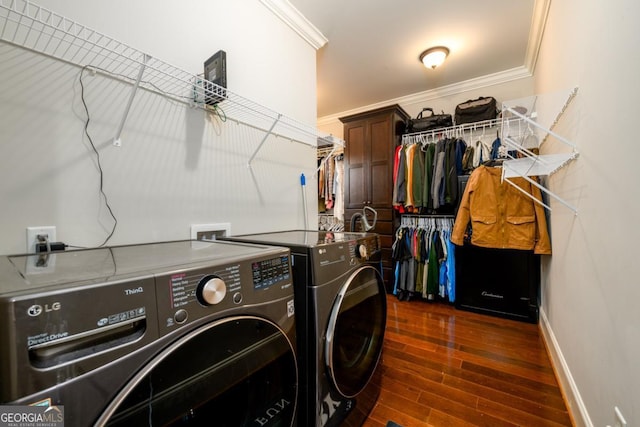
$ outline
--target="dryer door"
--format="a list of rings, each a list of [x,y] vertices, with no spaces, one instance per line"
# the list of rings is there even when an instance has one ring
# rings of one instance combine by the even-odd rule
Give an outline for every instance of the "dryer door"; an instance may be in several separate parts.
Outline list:
[[[378,271],[371,266],[363,266],[354,271],[341,288],[333,306],[329,321],[326,338],[325,359],[331,380],[335,388],[345,397],[354,397],[363,390],[371,378],[377,366],[382,350],[386,319],[386,296],[384,282]]]
[[[263,319],[250,316],[241,316],[221,320],[199,327],[172,344],[150,361],[128,384],[110,405],[96,424],[112,426],[172,425],[261,426],[292,426],[294,421],[297,387],[297,369],[293,346],[283,331],[276,325]]]

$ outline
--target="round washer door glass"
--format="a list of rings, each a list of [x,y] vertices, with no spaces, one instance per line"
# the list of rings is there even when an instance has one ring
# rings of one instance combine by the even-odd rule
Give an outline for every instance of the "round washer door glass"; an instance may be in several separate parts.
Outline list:
[[[363,390],[371,378],[377,366],[382,350],[386,319],[386,293],[383,280],[378,271],[370,266],[364,266],[354,272],[341,288],[331,313],[328,326],[325,352],[326,362],[333,384],[340,393],[346,397],[354,397]]]
[[[225,319],[200,327],[180,339],[164,350],[139,372],[107,409],[102,418],[108,418],[106,426],[164,426],[168,425],[286,427],[293,425],[296,403],[297,381],[297,368],[292,344],[284,332],[274,324],[263,319],[249,316]]]

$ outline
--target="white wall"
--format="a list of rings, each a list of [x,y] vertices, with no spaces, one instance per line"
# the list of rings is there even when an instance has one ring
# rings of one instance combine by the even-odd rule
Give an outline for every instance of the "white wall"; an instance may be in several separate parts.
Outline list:
[[[558,124],[557,130],[579,145],[580,158],[549,179],[549,188],[578,207],[577,215],[554,202],[551,217],[553,255],[543,271],[542,313],[548,321],[547,327],[555,340],[556,366],[561,369],[565,386],[573,396],[571,403],[578,425],[614,425],[614,405],[619,407],[630,426],[640,425],[640,363],[640,311],[636,305],[640,299],[638,248],[640,233],[637,225],[640,208],[640,170],[637,162],[640,151],[638,144],[637,101],[639,97],[640,58],[637,53],[640,37],[637,25],[640,5],[633,0],[619,0],[607,3],[596,0],[552,1],[535,76],[537,92],[543,93],[579,86],[578,94]]]
[[[189,238],[189,225],[195,223],[230,222],[232,234],[305,227],[300,175],[312,176],[316,167],[315,151],[308,146],[272,136],[265,143],[248,169],[247,163],[266,133],[229,121],[223,123],[202,111],[145,90],[138,91],[122,135],[123,145],[117,148],[111,144],[131,90],[130,84],[102,76],[84,75],[85,97],[91,118],[89,130],[101,156],[105,191],[119,223],[109,245]],[[0,42],[0,196],[2,211],[0,218],[0,253],[20,253],[26,250],[26,226],[56,225],[58,239],[70,245],[90,247],[102,244],[114,224],[99,193],[99,175],[95,157],[83,132],[86,117],[80,95],[80,68]],[[193,1],[187,6],[179,2],[144,0],[133,2],[117,1],[43,0],[41,5],[195,75],[202,72],[204,60],[221,48],[227,52],[229,90],[311,126],[315,124],[315,50],[257,0],[227,2]],[[314,198],[307,196],[309,223],[314,225],[317,209]],[[315,194],[314,179],[307,179],[307,194]]]

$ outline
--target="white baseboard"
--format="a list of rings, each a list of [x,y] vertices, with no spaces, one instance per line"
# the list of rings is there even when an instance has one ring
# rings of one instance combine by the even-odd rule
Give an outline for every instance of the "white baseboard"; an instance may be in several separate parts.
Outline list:
[[[550,325],[544,309],[540,307],[540,320],[539,325],[549,354],[567,405],[576,427],[594,427],[592,423],[578,389]]]

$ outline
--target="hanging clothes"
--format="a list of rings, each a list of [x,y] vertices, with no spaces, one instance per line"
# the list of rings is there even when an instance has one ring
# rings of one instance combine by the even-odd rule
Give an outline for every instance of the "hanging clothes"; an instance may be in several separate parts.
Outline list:
[[[422,151],[424,152],[424,166],[422,186],[423,192],[422,197],[423,205],[427,212],[433,212],[433,202],[431,196],[431,187],[433,176],[434,166],[435,144],[428,144],[422,147]]]
[[[335,164],[334,195],[334,202],[333,213],[335,218],[340,222],[344,222],[344,155],[337,155],[334,160]]]
[[[501,141],[499,137],[498,137],[493,141],[492,145],[490,158],[493,160],[497,159],[502,156],[500,154]]]
[[[414,144],[415,148],[413,149],[414,153],[412,171],[413,176],[412,179],[411,191],[413,196],[413,213],[420,213],[425,206],[423,195],[423,179],[425,166],[424,163],[424,157],[419,144]]]
[[[446,261],[447,274],[446,281],[446,294],[448,299],[451,303],[455,302],[456,277],[455,272],[455,247],[454,243],[450,240],[450,232],[446,238],[447,243],[448,247],[448,255]]]
[[[488,248],[532,250],[537,254],[551,254],[551,245],[546,222],[544,207],[532,199],[541,200],[541,190],[522,177],[510,178],[511,182],[521,189],[501,180],[502,171],[500,167],[479,166],[471,175],[466,186],[458,211],[450,241],[460,246],[464,244],[467,226],[471,224],[471,244]],[[529,193],[530,197],[521,192]]]
[[[338,213],[343,221],[344,213],[343,177],[344,173],[343,153],[334,153],[318,157],[318,196],[319,202],[323,203],[326,210],[335,209],[337,203],[339,204],[338,209]]]
[[[453,303],[455,292],[455,263],[449,260],[453,260],[454,247],[449,240],[454,218],[413,217],[404,216],[401,226],[397,231],[392,248],[392,257],[394,261],[395,280],[393,293],[403,300],[407,300],[415,296],[430,300],[443,299]]]
[[[405,212],[406,194],[407,185],[406,180],[406,158],[405,147],[402,145],[397,147],[394,168],[396,171],[395,176],[393,195],[394,193],[394,198],[392,202],[394,208],[401,213]]]
[[[481,140],[477,140],[473,145],[474,149],[473,168],[477,168],[483,163],[491,159],[491,147],[487,144]]]
[[[334,195],[333,191],[334,187],[335,169],[335,163],[330,156],[325,163],[326,168],[325,179],[326,179],[325,186],[325,205],[327,209],[332,209],[334,204]]]
[[[460,138],[448,139],[445,146],[445,166],[444,189],[443,196],[441,205],[444,206],[452,207],[456,205],[458,200],[458,176],[462,174],[462,156],[466,147],[466,143]]]
[[[445,159],[446,140],[439,140],[436,145],[434,160],[434,173],[432,181],[432,188],[431,190],[434,210],[440,208],[441,204],[441,191],[444,191]]]
[[[475,151],[473,146],[469,145],[466,148],[462,158],[462,174],[470,174],[474,168],[473,164],[474,152]]]
[[[416,150],[419,147],[415,144],[410,144],[405,147],[406,175],[406,193],[405,208],[407,212],[414,212],[415,204],[413,187],[414,185],[414,166]]]

